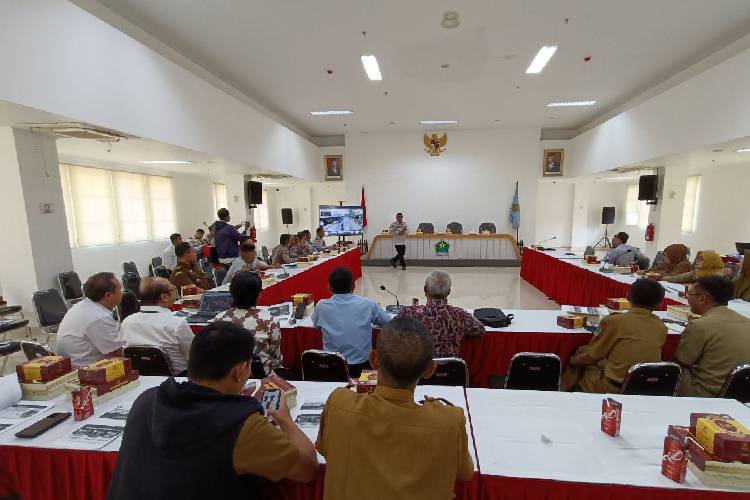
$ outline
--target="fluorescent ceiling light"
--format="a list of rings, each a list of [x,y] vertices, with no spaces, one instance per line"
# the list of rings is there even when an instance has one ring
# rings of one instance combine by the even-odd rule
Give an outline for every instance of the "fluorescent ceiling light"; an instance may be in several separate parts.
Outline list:
[[[193,161],[185,160],[149,160],[145,161],[139,161],[139,163],[144,164],[190,164],[194,163]]]
[[[452,124],[456,124],[459,122],[456,120],[421,120],[419,123],[423,125],[433,125]]]
[[[740,149],[736,150],[736,152],[741,153],[746,153],[750,152],[750,148],[742,148],[744,149]]]
[[[554,54],[557,50],[557,46],[543,46],[538,52],[525,72],[528,74],[537,74],[541,72]]]
[[[362,63],[369,79],[374,81],[378,81],[382,80],[382,76],[379,67],[376,57],[373,55],[362,55],[361,58]]]
[[[351,115],[353,112],[350,110],[325,110],[323,111],[310,111],[311,115],[316,116],[322,116],[343,115]]]
[[[579,101],[557,102],[552,102],[548,103],[547,107],[568,107],[589,106],[593,106],[598,102],[594,100],[589,100],[587,101]]]

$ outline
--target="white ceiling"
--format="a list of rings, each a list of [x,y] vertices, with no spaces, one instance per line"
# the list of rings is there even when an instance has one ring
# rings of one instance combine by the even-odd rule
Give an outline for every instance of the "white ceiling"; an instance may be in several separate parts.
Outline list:
[[[124,18],[313,137],[335,135],[353,131],[417,130],[419,119],[459,119],[459,128],[536,127],[547,129],[576,129],[747,34],[750,23],[750,0],[475,0],[460,2],[445,0],[296,0],[256,1],[234,0],[98,0]],[[560,48],[542,74],[526,76],[525,69],[541,45],[556,44]],[[358,58],[366,52],[377,56],[384,78],[382,82],[368,81]],[[597,99],[594,108],[549,110],[546,105],[549,101]],[[439,26],[444,10],[459,10],[461,26],[450,31]],[[349,117],[311,117],[309,111],[332,108],[353,109],[355,114]],[[95,0],[77,0],[84,5]]]

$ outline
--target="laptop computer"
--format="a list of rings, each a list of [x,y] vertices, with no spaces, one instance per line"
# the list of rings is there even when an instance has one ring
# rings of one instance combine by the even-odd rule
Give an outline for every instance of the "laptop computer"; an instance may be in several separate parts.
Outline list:
[[[230,292],[226,291],[205,291],[202,296],[198,312],[186,318],[188,323],[206,323],[220,313],[230,308],[232,303],[232,298]]]

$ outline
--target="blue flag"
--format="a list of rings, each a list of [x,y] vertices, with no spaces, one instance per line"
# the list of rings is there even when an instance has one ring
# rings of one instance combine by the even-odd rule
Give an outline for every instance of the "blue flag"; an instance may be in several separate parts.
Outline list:
[[[512,228],[516,230],[520,227],[521,216],[520,215],[520,208],[518,192],[518,182],[517,182],[513,199],[510,210],[509,219],[512,225]]]

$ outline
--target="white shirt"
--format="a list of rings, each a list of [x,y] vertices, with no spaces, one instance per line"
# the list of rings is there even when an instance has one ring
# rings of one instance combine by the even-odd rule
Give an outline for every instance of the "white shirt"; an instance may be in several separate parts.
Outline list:
[[[187,362],[194,335],[188,323],[184,318],[173,315],[170,310],[159,306],[142,306],[139,312],[128,316],[122,323],[122,337],[126,346],[139,345],[162,346],[171,359],[172,365],[176,373],[187,371]]]
[[[162,255],[162,263],[169,271],[173,271],[177,264],[177,257],[175,253],[175,247],[171,244],[165,248]]]
[[[113,315],[112,311],[98,303],[86,298],[72,306],[65,315],[58,329],[57,338],[57,350],[60,355],[71,358],[74,367],[84,367],[104,358],[107,354],[122,348],[122,342],[119,332],[119,326]]]

